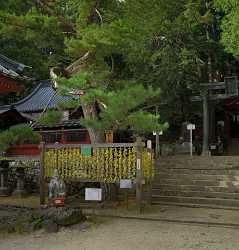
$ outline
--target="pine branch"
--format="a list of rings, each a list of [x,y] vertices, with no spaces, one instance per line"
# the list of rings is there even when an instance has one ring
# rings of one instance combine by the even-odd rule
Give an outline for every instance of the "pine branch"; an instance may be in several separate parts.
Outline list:
[[[53,10],[45,1],[39,0],[35,0],[38,5],[41,6],[42,9],[50,16],[52,16],[57,17],[57,18],[66,29],[67,31],[67,33],[73,33],[75,34],[74,30],[75,26],[73,23],[68,20],[67,20],[62,16],[56,14]]]
[[[68,75],[73,75],[79,72],[82,66],[89,57],[90,53],[88,50],[82,57],[78,59],[74,62],[65,68],[65,72],[66,71]]]

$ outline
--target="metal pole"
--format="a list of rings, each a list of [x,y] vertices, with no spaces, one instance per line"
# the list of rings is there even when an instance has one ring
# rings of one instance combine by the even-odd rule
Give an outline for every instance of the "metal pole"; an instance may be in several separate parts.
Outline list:
[[[192,153],[193,149],[192,136],[192,131],[194,130],[190,129],[190,155],[192,158],[193,155],[193,151]]]
[[[160,158],[159,157],[159,133],[160,132],[156,131],[156,159]]]
[[[202,155],[207,156],[205,155],[209,155],[209,121],[208,104],[208,99],[206,91],[204,94],[203,92],[203,146]]]
[[[159,157],[159,132],[160,131],[156,130],[156,142],[155,140],[156,144],[156,148],[155,146],[156,153],[155,155],[157,160]],[[156,115],[158,115],[158,106],[156,106]]]

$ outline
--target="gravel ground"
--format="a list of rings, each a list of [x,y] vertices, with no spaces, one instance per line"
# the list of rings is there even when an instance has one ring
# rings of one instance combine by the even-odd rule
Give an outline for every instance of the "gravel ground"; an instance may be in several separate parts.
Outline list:
[[[218,227],[210,227],[194,225],[187,225],[149,221],[118,219],[107,219],[100,223],[91,224],[87,223],[68,228],[63,229],[56,234],[48,234],[40,232],[30,235],[3,237],[0,238],[0,250],[87,250],[142,250],[192,250],[206,249],[209,250],[239,250],[239,229]]]

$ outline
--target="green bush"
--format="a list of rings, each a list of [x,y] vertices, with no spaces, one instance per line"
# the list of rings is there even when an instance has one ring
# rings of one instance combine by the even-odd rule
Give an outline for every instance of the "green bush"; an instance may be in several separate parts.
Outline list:
[[[39,134],[32,129],[32,128],[25,124],[21,124],[19,125],[13,126],[6,130],[0,133],[0,151],[6,151],[11,145],[24,143],[25,141],[29,141],[33,143],[38,143],[40,139]]]

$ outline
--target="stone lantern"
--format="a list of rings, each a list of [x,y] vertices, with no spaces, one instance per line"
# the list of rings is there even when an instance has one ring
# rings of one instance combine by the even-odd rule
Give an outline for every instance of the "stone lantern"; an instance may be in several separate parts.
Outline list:
[[[27,192],[24,187],[25,185],[24,181],[25,173],[24,168],[17,168],[16,172],[17,182],[17,186],[13,193],[11,194],[14,196],[22,197],[26,195],[27,193]]]
[[[7,196],[9,195],[8,178],[8,162],[6,161],[0,161],[0,196]]]

